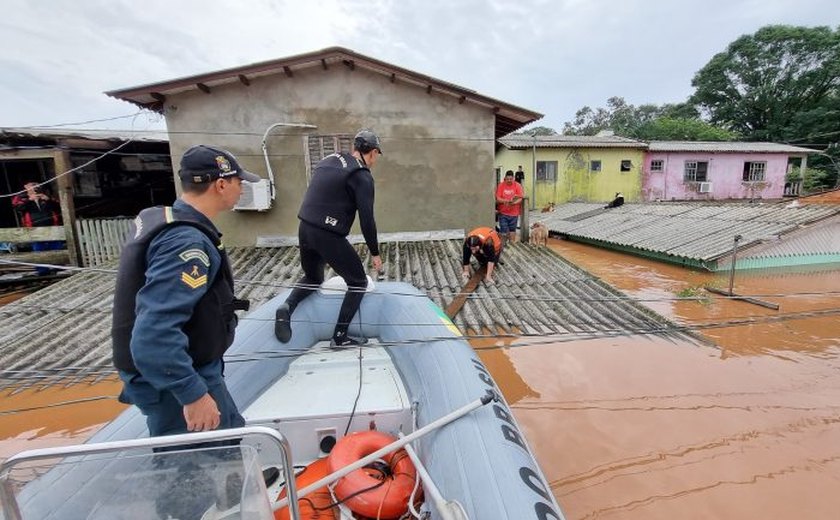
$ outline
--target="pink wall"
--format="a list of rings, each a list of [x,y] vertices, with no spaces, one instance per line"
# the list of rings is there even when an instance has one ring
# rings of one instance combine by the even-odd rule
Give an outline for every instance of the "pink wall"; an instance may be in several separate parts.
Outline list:
[[[783,197],[788,158],[787,154],[679,152],[648,152],[645,158],[643,171],[642,198],[647,201],[664,200],[679,200],[748,199],[752,198],[775,199]],[[699,183],[684,182],[684,166],[686,161],[703,161],[708,162],[707,182],[713,183],[711,193],[698,193]],[[746,183],[742,181],[744,162],[762,162],[766,162],[765,178],[763,182]],[[664,164],[664,171],[660,173],[649,171],[652,160],[662,160]]]

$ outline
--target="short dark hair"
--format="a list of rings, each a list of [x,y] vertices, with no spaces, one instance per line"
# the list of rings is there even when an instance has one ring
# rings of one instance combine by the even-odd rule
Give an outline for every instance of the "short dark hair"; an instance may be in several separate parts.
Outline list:
[[[512,176],[514,176],[514,174],[513,170],[507,170],[505,173],[505,177]]]
[[[196,195],[201,195],[208,191],[213,182],[194,183],[187,180],[182,179],[181,185],[183,193],[188,193]]]
[[[481,238],[475,235],[471,236],[467,237],[466,242],[469,247],[480,247],[481,243]]]

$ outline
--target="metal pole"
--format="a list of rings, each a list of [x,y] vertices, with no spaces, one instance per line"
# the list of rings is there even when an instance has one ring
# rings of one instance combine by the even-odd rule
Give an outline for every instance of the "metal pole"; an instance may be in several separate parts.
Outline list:
[[[532,135],[533,140],[532,155],[532,186],[531,205],[531,209],[534,210],[535,208],[535,200],[536,172],[536,130]]]
[[[734,236],[734,239],[732,257],[730,272],[729,283],[729,295],[732,296],[733,292],[734,279],[736,266],[737,252],[738,242],[742,239],[742,235],[738,234]]]

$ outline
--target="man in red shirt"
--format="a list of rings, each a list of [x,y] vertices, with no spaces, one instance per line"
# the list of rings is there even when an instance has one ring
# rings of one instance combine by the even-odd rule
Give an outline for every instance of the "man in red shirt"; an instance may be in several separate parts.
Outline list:
[[[497,187],[495,195],[496,202],[499,215],[499,232],[503,238],[506,237],[505,242],[515,242],[516,230],[521,209],[521,205],[524,195],[522,185],[518,183],[514,182],[514,172],[511,170],[507,170],[504,179]]]

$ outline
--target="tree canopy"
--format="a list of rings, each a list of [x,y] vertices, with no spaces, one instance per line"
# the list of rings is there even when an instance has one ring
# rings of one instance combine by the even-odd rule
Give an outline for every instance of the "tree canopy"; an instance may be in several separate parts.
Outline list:
[[[755,34],[742,36],[730,44],[725,51],[718,54],[694,76],[692,83],[696,90],[690,100],[707,116],[709,121],[735,131],[751,140],[768,141],[781,141],[803,137],[803,118],[830,116],[837,105],[838,89],[840,85],[840,29],[834,30],[828,27],[799,27],[776,25],[759,29]]]
[[[537,126],[532,128],[519,131],[514,133],[514,135],[526,135],[531,136],[535,135],[540,136],[544,136],[557,135],[557,132],[553,129],[549,127],[541,126]]]
[[[574,120],[564,125],[564,133],[568,135],[595,135],[602,130],[610,130],[620,136],[644,140],[709,140],[716,141],[736,139],[737,134],[715,126],[699,119],[699,114],[695,108],[687,103],[658,105],[648,104],[636,106],[627,103],[622,97],[615,96],[607,99],[607,107],[599,107],[595,109],[586,106],[578,110]]]

